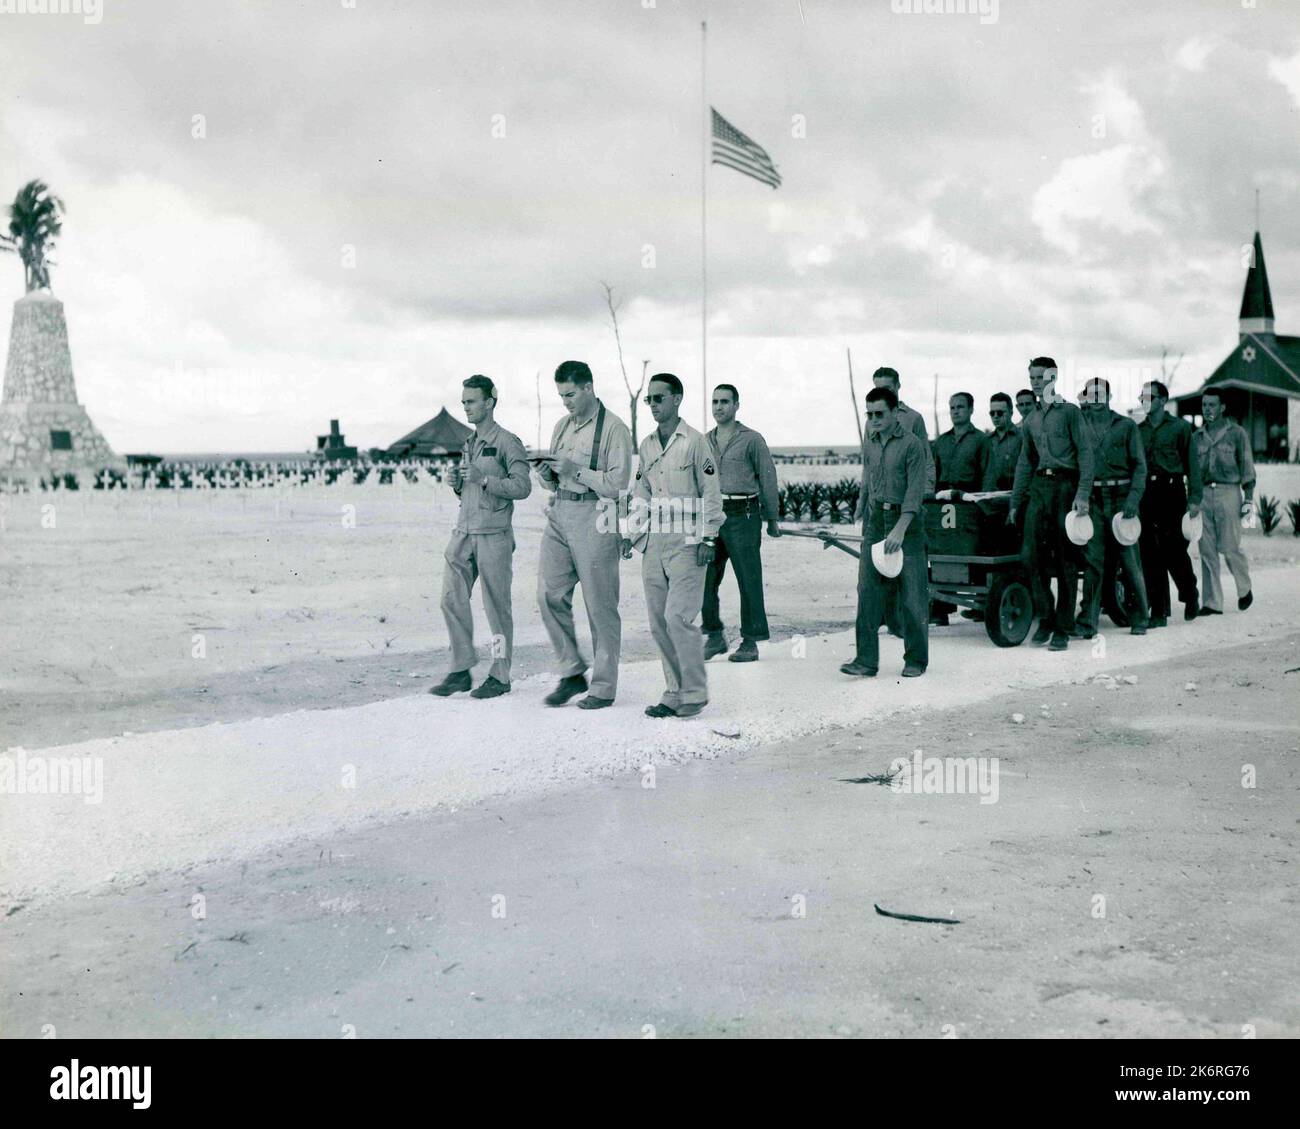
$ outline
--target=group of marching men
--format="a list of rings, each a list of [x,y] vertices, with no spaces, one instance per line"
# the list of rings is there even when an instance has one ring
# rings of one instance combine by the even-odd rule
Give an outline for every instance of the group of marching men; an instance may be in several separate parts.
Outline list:
[[[679,417],[684,386],[671,372],[652,376],[645,399],[656,426],[640,445],[634,482],[631,433],[596,396],[589,366],[566,360],[555,371],[555,387],[566,413],[555,426],[548,452],[529,455],[520,439],[494,421],[498,392],[488,376],[474,375],[463,384],[462,405],[473,430],[449,479],[460,500],[457,522],[446,549],[441,605],[452,645],[451,671],[430,693],[490,698],[509,693],[512,650],[513,504],[532,493],[532,474],[551,497],[540,552],[538,605],[562,673],[545,704],[560,707],[581,694],[578,709],[608,709],[616,698],[621,639],[619,563],[639,549],[651,632],[661,655],[666,691],[645,713],[656,718],[696,716],[708,702],[706,660],[729,649],[719,611],[719,588],[730,560],[741,592],[741,641],[729,660],[757,661],[757,642],[768,638],[760,550],[763,529],[779,538],[776,469],[763,437],[738,421],[739,391],[728,383],[713,389],[714,429],[702,435]],[[1239,541],[1242,522],[1252,517],[1255,476],[1249,441],[1212,389],[1203,393],[1203,428],[1166,412],[1168,389],[1157,381],[1143,385],[1141,424],[1110,409],[1110,387],[1103,378],[1087,381],[1075,406],[1056,393],[1057,365],[1049,356],[1029,364],[1029,384],[1014,397],[1021,425],[1014,425],[1010,394],[992,396],[988,434],[970,424],[973,396],[959,392],[948,402],[953,427],[930,443],[922,416],[899,399],[900,377],[893,368],[877,368],[865,405],[862,487],[854,520],[862,522],[855,658],[839,668],[850,676],[877,674],[881,626],[903,637],[905,677],[925,674],[930,625],[946,625],[950,605],[930,602],[922,502],[1009,490],[1008,523],[1021,528],[1037,623],[1033,641],[1057,651],[1096,634],[1108,556],[1124,569],[1133,635],[1169,624],[1171,577],[1188,620],[1222,613],[1221,554],[1234,577],[1240,611],[1252,604],[1249,573]],[[470,673],[476,663],[470,597],[479,580],[493,641],[489,675],[475,688]],[[594,651],[590,664],[576,640],[572,598],[581,584]],[[1203,583],[1199,588],[1187,546],[1199,536]],[[1080,569],[1084,577],[1082,607],[1076,609]]]

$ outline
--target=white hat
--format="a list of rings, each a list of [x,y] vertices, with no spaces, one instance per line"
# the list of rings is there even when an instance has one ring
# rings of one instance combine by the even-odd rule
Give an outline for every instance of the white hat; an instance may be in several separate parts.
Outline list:
[[[1191,542],[1200,540],[1203,530],[1203,519],[1199,513],[1193,516],[1189,513],[1185,513],[1182,518],[1181,529],[1184,539]]]
[[[901,548],[893,553],[885,553],[885,541],[882,540],[871,545],[871,556],[874,566],[881,575],[887,578],[896,578],[901,572],[903,564],[903,553]]]
[[[1093,535],[1093,523],[1090,515],[1082,515],[1072,509],[1065,517],[1065,528],[1068,538],[1077,546],[1086,546],[1090,541]]]
[[[1128,547],[1137,543],[1141,534],[1141,523],[1139,517],[1125,518],[1122,512],[1116,512],[1112,519],[1111,529],[1116,541],[1122,546]]]

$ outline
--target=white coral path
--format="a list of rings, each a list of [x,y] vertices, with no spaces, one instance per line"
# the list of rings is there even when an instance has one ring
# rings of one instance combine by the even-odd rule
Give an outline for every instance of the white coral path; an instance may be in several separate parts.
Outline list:
[[[14,900],[92,888],[109,879],[122,883],[152,872],[245,855],[298,837],[322,835],[359,822],[471,802],[499,794],[525,795],[608,774],[750,748],[905,711],[887,746],[873,759],[869,732],[862,769],[880,770],[908,739],[906,711],[960,705],[1017,687],[1033,688],[1169,658],[1196,648],[1231,646],[1296,630],[1300,593],[1291,569],[1261,570],[1252,612],[1158,630],[1141,639],[1116,630],[1107,633],[1105,658],[1081,642],[1062,655],[1029,646],[998,650],[975,624],[932,635],[930,673],[922,679],[900,680],[901,642],[882,637],[882,678],[850,681],[836,669],[852,652],[851,632],[807,640],[802,658],[789,641],[764,646],[759,664],[709,663],[711,706],[697,719],[652,721],[641,714],[663,687],[658,663],[642,662],[623,666],[617,707],[594,713],[542,705],[552,679],[537,676],[517,683],[510,697],[481,703],[462,696],[445,701],[422,693],[346,709],[307,711],[191,729],[145,733],[40,750],[42,756],[104,758],[104,800],[96,806],[75,795],[0,795],[0,893]],[[1008,745],[1022,745],[1025,731],[1008,725]],[[1038,708],[1042,694],[1026,695],[1026,707]],[[1140,683],[1114,696],[1142,692]],[[1066,687],[1052,697],[1083,692]],[[928,755],[961,751],[926,749]]]

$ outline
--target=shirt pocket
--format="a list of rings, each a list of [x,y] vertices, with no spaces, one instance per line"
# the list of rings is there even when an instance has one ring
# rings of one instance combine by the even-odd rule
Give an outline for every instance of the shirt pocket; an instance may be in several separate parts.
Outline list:
[[[673,460],[668,470],[667,479],[667,486],[671,495],[685,497],[693,497],[697,495],[694,458],[690,457],[684,464],[679,460]]]
[[[1069,433],[1065,425],[1058,427],[1044,426],[1044,432],[1048,453],[1056,462],[1068,462],[1073,455]]]

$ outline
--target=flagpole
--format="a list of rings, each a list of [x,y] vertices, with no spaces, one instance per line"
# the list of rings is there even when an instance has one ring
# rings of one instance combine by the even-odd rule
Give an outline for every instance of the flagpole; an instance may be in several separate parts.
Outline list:
[[[707,175],[710,133],[709,109],[707,98],[707,21],[701,21],[701,80],[702,126],[703,133],[701,149],[701,275],[702,283],[701,306],[701,358],[702,431],[707,431],[708,427],[707,331]]]

